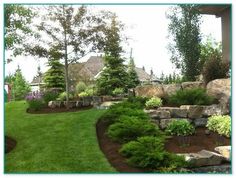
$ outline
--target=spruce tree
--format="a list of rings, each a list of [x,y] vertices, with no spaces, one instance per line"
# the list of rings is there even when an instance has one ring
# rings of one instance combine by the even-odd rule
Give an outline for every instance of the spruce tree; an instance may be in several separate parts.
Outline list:
[[[64,68],[64,66],[60,63],[60,59],[61,55],[57,50],[59,50],[55,47],[54,47],[50,49],[50,58],[48,62],[48,66],[50,66],[50,68],[45,74],[43,78],[45,84],[45,88],[48,89],[55,89],[63,91],[65,88]]]
[[[138,84],[139,86],[140,82],[136,71],[135,70],[135,66],[133,58],[131,56],[130,61],[128,65],[128,75],[129,79],[128,88],[135,88]]]
[[[106,34],[105,49],[104,47],[105,57],[104,55],[105,66],[102,72],[100,77],[97,81],[98,91],[99,94],[105,94],[112,95],[112,91],[116,89],[116,88],[120,88],[124,90],[125,91],[127,91],[128,77],[125,65],[123,64],[124,60],[121,58],[120,53],[122,52],[122,48],[120,45],[121,38],[120,35],[120,25],[118,21],[116,20],[116,16],[113,16],[110,28],[107,29]]]

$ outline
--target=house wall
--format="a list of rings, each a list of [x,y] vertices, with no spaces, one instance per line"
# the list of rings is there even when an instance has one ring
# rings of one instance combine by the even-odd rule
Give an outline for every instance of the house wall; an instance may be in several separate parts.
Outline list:
[[[221,16],[222,28],[222,48],[223,56],[223,60],[227,62],[230,61],[230,36],[231,32],[230,31],[230,27],[231,15],[230,8],[227,8],[227,9],[223,11],[220,15]]]

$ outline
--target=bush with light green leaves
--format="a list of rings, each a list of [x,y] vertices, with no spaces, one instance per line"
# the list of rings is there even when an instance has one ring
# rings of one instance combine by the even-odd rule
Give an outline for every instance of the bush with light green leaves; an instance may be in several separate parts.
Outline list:
[[[177,120],[174,120],[168,124],[166,129],[165,130],[166,133],[170,135],[185,136],[191,135],[194,134],[195,130],[194,126],[191,124],[185,119],[181,119]]]
[[[209,117],[208,120],[206,127],[210,130],[216,132],[221,135],[228,137],[232,136],[231,135],[231,117],[228,115],[216,115]]]
[[[145,104],[147,109],[155,109],[162,106],[162,99],[157,97],[152,97],[152,98],[148,100]]]

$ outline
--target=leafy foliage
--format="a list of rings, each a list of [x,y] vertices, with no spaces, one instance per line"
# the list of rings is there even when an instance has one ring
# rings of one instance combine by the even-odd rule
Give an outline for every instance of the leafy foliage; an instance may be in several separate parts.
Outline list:
[[[135,66],[133,58],[131,58],[129,63],[128,66],[128,72],[127,70],[128,78],[128,88],[135,88],[138,84],[139,86],[140,82],[136,71],[135,70]]]
[[[170,135],[184,136],[191,135],[195,132],[195,130],[194,126],[189,123],[190,122],[184,119],[179,119],[181,120],[174,120],[170,123],[168,125],[166,129],[165,130],[166,133]]]
[[[144,136],[146,137],[141,137],[136,140],[138,141],[131,141],[123,145],[121,149],[120,148],[120,152],[123,156],[127,157],[127,162],[132,165],[136,167],[146,168],[154,170],[159,169],[163,167],[172,167],[174,166],[176,168],[186,166],[186,163],[183,157],[175,155],[171,153],[166,152],[164,148],[164,140],[162,137]]]
[[[61,92],[63,93],[60,93],[57,99],[57,100],[64,101],[66,100],[66,94],[67,96],[66,92]],[[69,94],[69,98],[72,99],[73,97],[73,95],[71,94]]]
[[[231,135],[231,119],[229,115],[214,115],[216,116],[211,116],[208,120],[206,127],[210,130],[211,130],[227,137],[230,137]]]
[[[46,104],[50,101],[54,101],[58,98],[59,94],[57,91],[46,91],[45,93],[44,91],[43,98],[43,99]]]
[[[158,127],[154,124],[150,122],[147,120],[140,119],[136,116],[128,116],[122,115],[117,122],[109,126],[107,134],[112,140],[117,141],[122,143],[127,142],[133,140],[135,140],[137,137],[146,136],[152,135],[153,136],[159,135],[160,137],[160,132]]]
[[[223,62],[222,60],[222,56],[216,51],[213,53],[212,53],[208,60],[205,63],[203,67],[203,72],[202,70],[203,77],[205,84],[206,84],[211,81],[215,79],[223,78],[227,78],[228,77],[229,67],[229,63],[227,62]]]
[[[122,88],[115,88],[112,92],[112,94],[116,96],[117,95],[123,94],[124,93],[124,89]]]
[[[168,26],[170,36],[174,39],[172,44],[170,44],[169,49],[172,54],[171,61],[175,64],[178,69],[181,69],[182,74],[189,80],[195,80],[195,75],[199,75],[200,71],[199,66],[199,60],[201,51],[200,46],[200,16],[197,8],[193,5],[187,4],[189,5],[180,5],[170,10],[167,16],[170,20],[169,28]]]
[[[78,93],[78,94],[85,91],[87,87],[85,83],[83,82],[79,82],[76,86],[76,93]]]
[[[174,94],[168,97],[167,99],[169,104],[174,105],[180,106],[181,105],[209,105],[213,103],[214,100],[215,99],[210,96],[208,96],[205,89],[199,88],[195,88],[191,89],[179,90]]]
[[[37,92],[38,93],[32,93],[26,96],[26,100],[27,102],[29,107],[28,108],[32,110],[37,111],[41,109],[44,105],[44,103],[43,98],[41,93]]]
[[[157,97],[153,97],[147,101],[146,104],[145,104],[148,109],[152,109],[157,108],[161,106],[162,106],[162,99]]]

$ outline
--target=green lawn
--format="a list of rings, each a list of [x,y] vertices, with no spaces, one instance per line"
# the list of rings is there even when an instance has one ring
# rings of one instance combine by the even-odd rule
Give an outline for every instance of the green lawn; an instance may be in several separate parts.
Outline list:
[[[50,173],[96,173],[115,172],[114,168],[110,166],[103,153],[100,151],[96,135],[96,130],[95,126],[97,119],[101,116],[104,111],[100,110],[92,109],[85,111],[67,113],[49,114],[30,114],[26,113],[27,104],[23,101],[19,102],[13,102],[5,104],[5,134],[17,140],[17,147],[5,156],[5,173],[35,173],[39,172],[44,173],[52,172]]]

